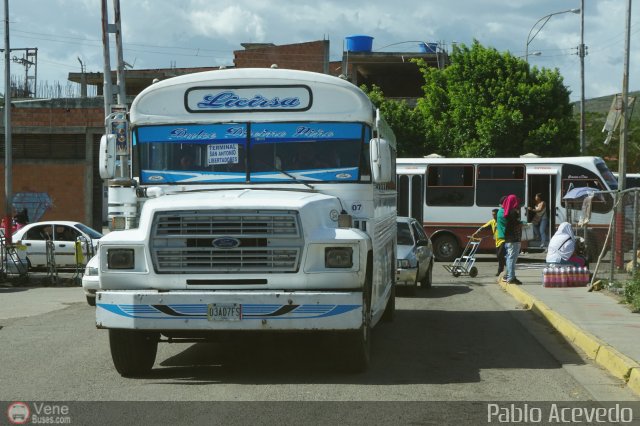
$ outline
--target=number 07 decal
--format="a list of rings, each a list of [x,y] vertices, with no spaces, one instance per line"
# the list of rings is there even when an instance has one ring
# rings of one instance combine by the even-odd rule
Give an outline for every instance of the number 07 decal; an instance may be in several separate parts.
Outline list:
[[[351,210],[355,212],[361,211],[362,207],[362,204],[360,203],[353,203],[351,206]]]

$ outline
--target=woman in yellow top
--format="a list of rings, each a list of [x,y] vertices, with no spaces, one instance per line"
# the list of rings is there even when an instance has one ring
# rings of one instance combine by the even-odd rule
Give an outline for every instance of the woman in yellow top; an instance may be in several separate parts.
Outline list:
[[[499,237],[498,233],[497,224],[497,214],[499,209],[492,209],[492,219],[487,222],[476,231],[473,235],[475,237],[481,230],[486,228],[490,228],[492,232],[496,247],[496,254],[498,262],[498,270],[495,276],[499,276],[503,272],[505,265],[505,249],[504,244],[505,240]]]

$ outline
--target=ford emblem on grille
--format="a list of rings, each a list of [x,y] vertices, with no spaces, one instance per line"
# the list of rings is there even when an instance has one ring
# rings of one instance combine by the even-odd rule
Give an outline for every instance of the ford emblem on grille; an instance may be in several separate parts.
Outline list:
[[[230,249],[238,247],[241,243],[238,239],[230,237],[220,237],[222,238],[217,238],[212,241],[212,246],[219,249]]]

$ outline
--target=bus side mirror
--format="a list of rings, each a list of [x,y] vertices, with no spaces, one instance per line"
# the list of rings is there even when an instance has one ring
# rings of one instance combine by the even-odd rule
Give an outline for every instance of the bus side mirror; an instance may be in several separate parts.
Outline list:
[[[116,135],[113,134],[102,135],[100,142],[99,165],[100,178],[105,179],[110,179],[115,176],[116,162],[115,147],[116,149]]]
[[[391,149],[387,140],[383,139],[375,138],[370,140],[370,149],[371,167],[373,182],[376,183],[383,183],[392,181],[391,164]]]

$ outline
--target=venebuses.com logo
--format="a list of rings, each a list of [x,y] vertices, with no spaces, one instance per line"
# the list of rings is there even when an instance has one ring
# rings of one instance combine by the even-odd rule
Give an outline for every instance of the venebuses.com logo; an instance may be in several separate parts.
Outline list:
[[[31,413],[30,408],[28,404],[23,402],[12,402],[8,407],[7,411],[7,415],[8,419],[11,424],[17,424],[19,425],[28,423]]]
[[[19,425],[28,424],[71,424],[70,410],[68,404],[40,402],[32,402],[29,404],[25,402],[17,401],[12,403],[8,406],[6,414],[10,424]]]

